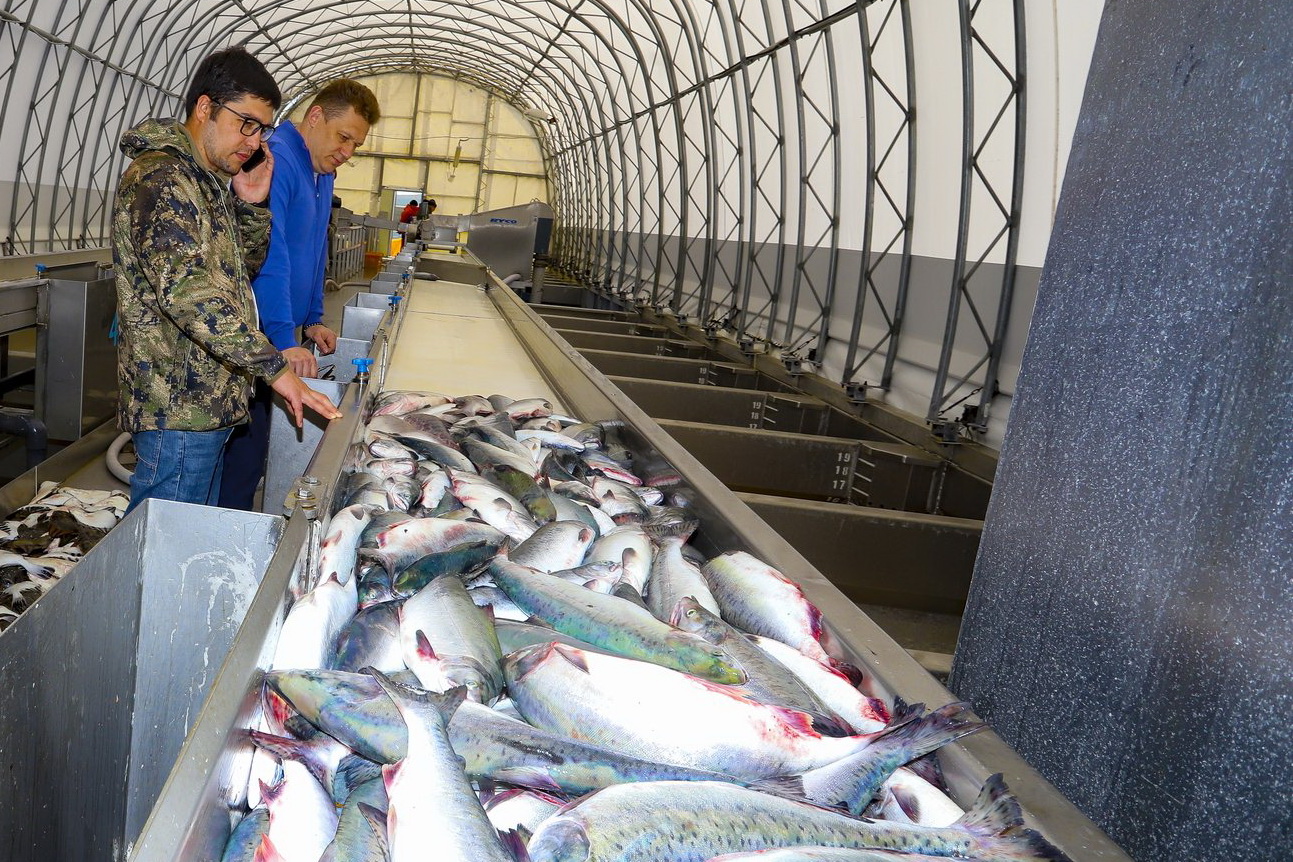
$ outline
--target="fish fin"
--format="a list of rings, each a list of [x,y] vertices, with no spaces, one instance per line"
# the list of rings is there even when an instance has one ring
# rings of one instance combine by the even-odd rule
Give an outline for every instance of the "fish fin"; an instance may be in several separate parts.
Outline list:
[[[998,835],[1023,825],[1022,812],[1018,803],[1010,793],[1001,774],[997,773],[988,777],[973,805],[955,824],[969,830],[988,835]]]
[[[335,768],[331,790],[332,799],[338,804],[343,804],[346,797],[352,789],[370,780],[381,778],[381,765],[369,760],[361,755],[352,753],[344,756]]]
[[[288,720],[296,713],[295,709],[283,695],[268,685],[263,686],[262,701],[263,713],[271,728],[277,731],[285,728]]]
[[[681,510],[670,508],[663,508],[659,513],[643,523],[643,529],[650,537],[658,542],[673,540],[685,542],[691,537],[699,525],[699,520],[694,516]]]
[[[261,840],[254,853],[253,858],[253,862],[280,862],[283,858],[269,837],[268,833],[262,835]]]
[[[518,862],[530,862],[527,846],[530,831],[518,828],[499,833],[501,842],[505,850]]]
[[[1036,831],[1024,826],[1021,808],[1009,790],[1001,774],[997,773],[988,777],[971,809],[953,824],[975,834],[976,838],[972,852],[972,856],[1004,860],[1002,862],[1073,862],[1070,858]]]
[[[807,802],[808,800],[801,776],[794,775],[758,779],[750,782],[746,785],[751,789],[794,801]]]
[[[283,793],[284,784],[281,780],[277,781],[272,785],[267,785],[264,780],[257,780],[260,788],[260,796],[262,804],[267,805]]]
[[[431,644],[423,631],[419,629],[415,632],[416,650],[419,657],[426,660],[434,660],[438,658]]]
[[[485,777],[475,779],[477,795],[480,801],[483,806],[488,806],[494,799],[507,791],[500,791],[499,787],[497,782],[491,778]]]
[[[905,765],[911,772],[943,792],[948,793],[947,781],[936,758],[922,757],[914,760]]]
[[[972,716],[970,703],[954,702],[945,705],[915,720],[901,720],[897,715],[891,725],[894,729],[876,741],[898,743],[911,752],[911,758],[921,757],[956,739],[985,729],[988,725]]]
[[[565,796],[566,791],[559,783],[554,780],[546,769],[538,767],[516,766],[518,767],[505,767],[495,771],[494,775],[497,779],[535,791],[541,791]]]
[[[582,652],[576,648],[557,642],[552,642],[552,649],[577,668],[586,673],[589,673],[589,668]]]
[[[362,670],[373,677],[398,707],[406,703],[431,705],[437,709],[447,725],[453,714],[466,698],[467,690],[465,686],[457,686],[442,693],[431,692],[424,689],[398,683],[377,669],[370,666]]]
[[[843,675],[849,680],[850,684],[856,687],[862,685],[867,681],[864,673],[854,665],[844,660],[828,656],[828,666],[832,669]]]
[[[814,712],[805,713],[810,717],[813,731],[824,737],[839,738],[844,738],[858,735],[856,729],[841,718]]]
[[[768,708],[774,710],[781,721],[795,731],[820,735],[815,726],[814,716],[800,710],[782,706],[768,705]]]
[[[530,616],[526,621],[527,624],[541,627],[553,630],[555,631],[555,627],[547,620],[538,616]]]
[[[388,816],[393,821],[396,817],[395,812],[388,813],[361,801],[357,806],[360,813],[380,843],[382,851],[382,858],[389,858]]]
[[[250,728],[247,732],[252,742],[258,747],[281,759],[299,759],[300,751],[300,741],[292,738],[275,735]]]

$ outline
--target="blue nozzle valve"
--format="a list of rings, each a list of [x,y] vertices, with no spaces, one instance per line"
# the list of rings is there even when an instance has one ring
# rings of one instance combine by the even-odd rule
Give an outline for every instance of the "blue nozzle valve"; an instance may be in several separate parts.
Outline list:
[[[393,310],[397,310],[403,297],[399,294],[392,294],[389,299],[389,307]]]
[[[355,382],[366,383],[370,376],[370,369],[374,359],[367,357],[359,357],[351,360],[356,368]]]

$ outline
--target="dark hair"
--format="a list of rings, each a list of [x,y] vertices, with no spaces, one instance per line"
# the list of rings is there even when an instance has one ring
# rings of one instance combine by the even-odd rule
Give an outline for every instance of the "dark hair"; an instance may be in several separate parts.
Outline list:
[[[335,80],[326,85],[312,100],[310,107],[321,106],[327,119],[333,119],[344,113],[347,108],[351,108],[370,125],[376,124],[382,115],[376,97],[368,87],[356,81],[344,78]]]
[[[437,207],[437,202],[433,199],[429,199],[428,201],[428,205],[433,209]]]
[[[264,100],[276,111],[280,107],[282,100],[281,92],[270,74],[261,62],[241,47],[232,47],[214,53],[203,59],[195,71],[185,98],[186,117],[191,116],[201,95],[206,95],[214,102],[224,103],[237,100],[248,95]]]
[[[416,199],[413,199],[406,203],[406,206],[418,206],[420,202]]]

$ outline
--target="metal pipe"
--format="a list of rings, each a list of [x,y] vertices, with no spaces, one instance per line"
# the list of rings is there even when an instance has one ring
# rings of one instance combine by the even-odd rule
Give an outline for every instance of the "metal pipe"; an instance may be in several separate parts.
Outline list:
[[[26,442],[27,462],[26,467],[31,468],[44,461],[47,451],[47,430],[45,424],[33,415],[16,413],[7,411],[0,411],[0,432],[23,437]]]

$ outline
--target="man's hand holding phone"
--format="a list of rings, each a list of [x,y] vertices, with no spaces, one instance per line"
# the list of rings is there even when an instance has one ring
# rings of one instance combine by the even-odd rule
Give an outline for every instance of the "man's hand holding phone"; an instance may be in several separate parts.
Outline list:
[[[244,164],[239,172],[232,179],[232,189],[240,199],[253,204],[263,204],[269,198],[274,159],[272,153],[266,145],[261,143]]]

